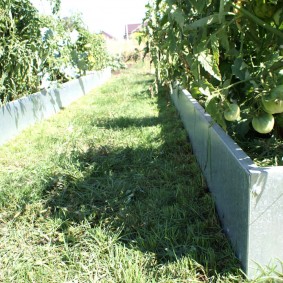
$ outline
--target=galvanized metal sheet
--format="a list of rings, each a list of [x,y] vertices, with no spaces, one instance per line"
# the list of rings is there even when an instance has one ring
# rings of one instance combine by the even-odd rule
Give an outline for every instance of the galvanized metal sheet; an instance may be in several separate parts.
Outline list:
[[[37,122],[50,117],[80,97],[84,95],[94,88],[100,85],[111,77],[111,71],[109,68],[102,71],[96,71],[78,79],[73,80],[64,84],[58,88],[46,90],[21,98],[6,105],[0,108],[0,146],[18,134],[27,127],[36,123]]]
[[[259,271],[258,265],[266,266],[277,261],[277,270],[283,272],[278,260],[283,260],[283,239],[282,235],[283,229],[283,167],[258,168],[243,151],[212,119],[192,96],[185,90],[179,87],[174,87],[171,95],[175,105],[179,112],[190,139],[194,153],[204,174],[209,188],[214,198],[219,216],[224,230],[230,239],[236,254],[242,263],[243,269],[249,277],[256,277]]]

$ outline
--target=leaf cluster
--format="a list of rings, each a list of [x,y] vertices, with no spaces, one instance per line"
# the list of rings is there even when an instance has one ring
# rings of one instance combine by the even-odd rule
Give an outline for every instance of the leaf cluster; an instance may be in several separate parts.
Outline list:
[[[271,92],[271,90],[282,83],[283,53],[283,21],[282,0],[272,1],[254,0],[250,1],[208,0],[200,1],[192,0],[188,1],[178,0],[154,0],[147,7],[147,13],[144,20],[146,29],[145,33],[147,37],[146,52],[150,53],[152,61],[155,67],[157,83],[170,84],[177,81],[190,90],[194,97],[198,99],[212,116],[224,129],[237,131],[244,135],[251,130],[250,121],[264,110],[261,103],[261,98]],[[231,103],[238,104],[241,109],[241,119],[235,122],[227,122],[224,118],[223,112],[228,109]]]
[[[0,2],[0,104],[4,104],[8,102],[26,95],[51,86],[53,82],[63,82],[85,74],[87,71],[104,69],[108,64],[109,58],[105,46],[104,39],[99,35],[90,33],[81,19],[80,15],[75,15],[68,18],[61,18],[56,15],[60,7],[60,0],[56,0],[49,1],[53,8],[54,15],[50,16],[40,16],[35,8],[29,0],[4,0]]]

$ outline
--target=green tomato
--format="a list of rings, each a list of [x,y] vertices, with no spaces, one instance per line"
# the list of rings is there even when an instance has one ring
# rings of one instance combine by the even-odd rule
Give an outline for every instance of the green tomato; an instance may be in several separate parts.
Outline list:
[[[198,87],[194,86],[196,87],[192,87],[190,91],[193,98],[197,98],[200,94],[201,96],[201,93]]]
[[[266,0],[256,0],[256,2],[253,10],[256,16],[262,19],[268,19],[272,18],[273,15],[276,11],[276,6],[272,4],[268,3],[266,3]]]
[[[266,134],[271,132],[274,126],[274,118],[272,114],[263,112],[265,113],[262,113],[258,116],[254,117],[252,120],[252,125],[255,131],[262,134]]]
[[[266,112],[271,114],[282,113],[283,111],[283,85],[280,85],[271,90],[271,92],[269,96],[262,97],[262,101],[263,107]]]
[[[278,99],[265,99],[263,96],[262,101],[263,107],[266,112],[270,114],[282,113],[283,111],[283,101]]]
[[[224,118],[228,121],[233,121],[237,120],[240,116],[240,109],[238,105],[234,103],[233,104],[229,104],[228,109],[227,108],[224,112]]]

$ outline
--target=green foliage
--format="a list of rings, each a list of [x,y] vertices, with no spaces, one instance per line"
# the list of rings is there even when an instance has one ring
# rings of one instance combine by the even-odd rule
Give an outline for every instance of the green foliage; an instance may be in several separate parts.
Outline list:
[[[40,33],[38,28],[39,24],[39,19],[35,9],[31,4],[29,0],[5,0],[0,2],[0,86],[0,98],[3,103],[13,99],[17,98],[23,94],[36,89],[37,83],[37,78],[34,76],[37,65],[38,58],[37,47],[40,41]]]
[[[48,53],[42,55],[42,58],[47,58],[46,64],[51,80],[60,80],[65,81],[69,79],[83,75],[88,71],[93,70],[99,70],[105,68],[108,64],[108,56],[103,38],[99,35],[90,33],[84,25],[79,15],[75,15],[71,17],[62,19],[51,17],[42,17],[42,39],[43,46],[42,50]]]
[[[98,35],[90,33],[87,29],[82,26],[79,26],[78,29],[79,34],[80,32],[80,36],[77,44],[77,48],[78,52],[82,52],[82,53],[86,54],[86,59],[85,61],[87,65],[87,70],[99,70],[104,68],[108,65],[109,56],[106,51],[106,47],[105,42],[102,35]]]
[[[126,69],[127,67],[127,66],[124,62],[124,58],[121,57],[123,56],[117,55],[116,56],[112,55],[110,60],[109,65],[113,71],[117,71],[122,69]]]
[[[61,0],[49,0],[49,1],[52,6],[52,13],[55,14],[59,12],[61,3]]]
[[[87,71],[104,69],[108,64],[109,57],[106,51],[104,39],[99,35],[91,34],[84,25],[79,15],[61,19],[57,15],[50,16],[39,16],[38,12],[29,0],[2,0],[0,6],[0,105],[20,97],[37,91],[41,89],[50,87],[53,81],[62,82],[84,75]],[[60,0],[49,0],[55,15],[60,8]]]
[[[233,125],[244,122],[251,124],[252,119],[264,110],[261,101],[263,96],[268,96],[276,86],[282,84],[283,54],[283,34],[282,29],[283,25],[282,0],[274,1],[255,0],[251,1],[206,0],[202,1],[162,0],[156,0],[147,6],[147,13],[145,18],[147,42],[146,52],[149,52],[156,69],[156,76],[158,83],[167,84],[178,81],[192,92],[199,94],[195,97],[201,101],[213,118],[226,130],[232,130]],[[241,107],[241,118],[234,121],[225,120],[224,113],[230,103],[235,103]],[[277,115],[274,115],[275,121],[277,121]],[[250,132],[254,131],[250,125]],[[279,127],[279,122],[274,124]]]

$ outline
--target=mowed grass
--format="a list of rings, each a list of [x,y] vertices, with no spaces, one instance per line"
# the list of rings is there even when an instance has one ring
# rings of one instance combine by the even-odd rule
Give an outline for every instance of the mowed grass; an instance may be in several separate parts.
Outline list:
[[[93,91],[52,118],[26,130],[14,140],[0,148],[0,282],[181,282],[248,282],[241,273],[240,267],[220,226],[212,200],[192,152],[182,125],[166,91],[155,96],[151,96],[150,87],[153,79],[144,65],[138,64],[116,76],[103,86]]]

